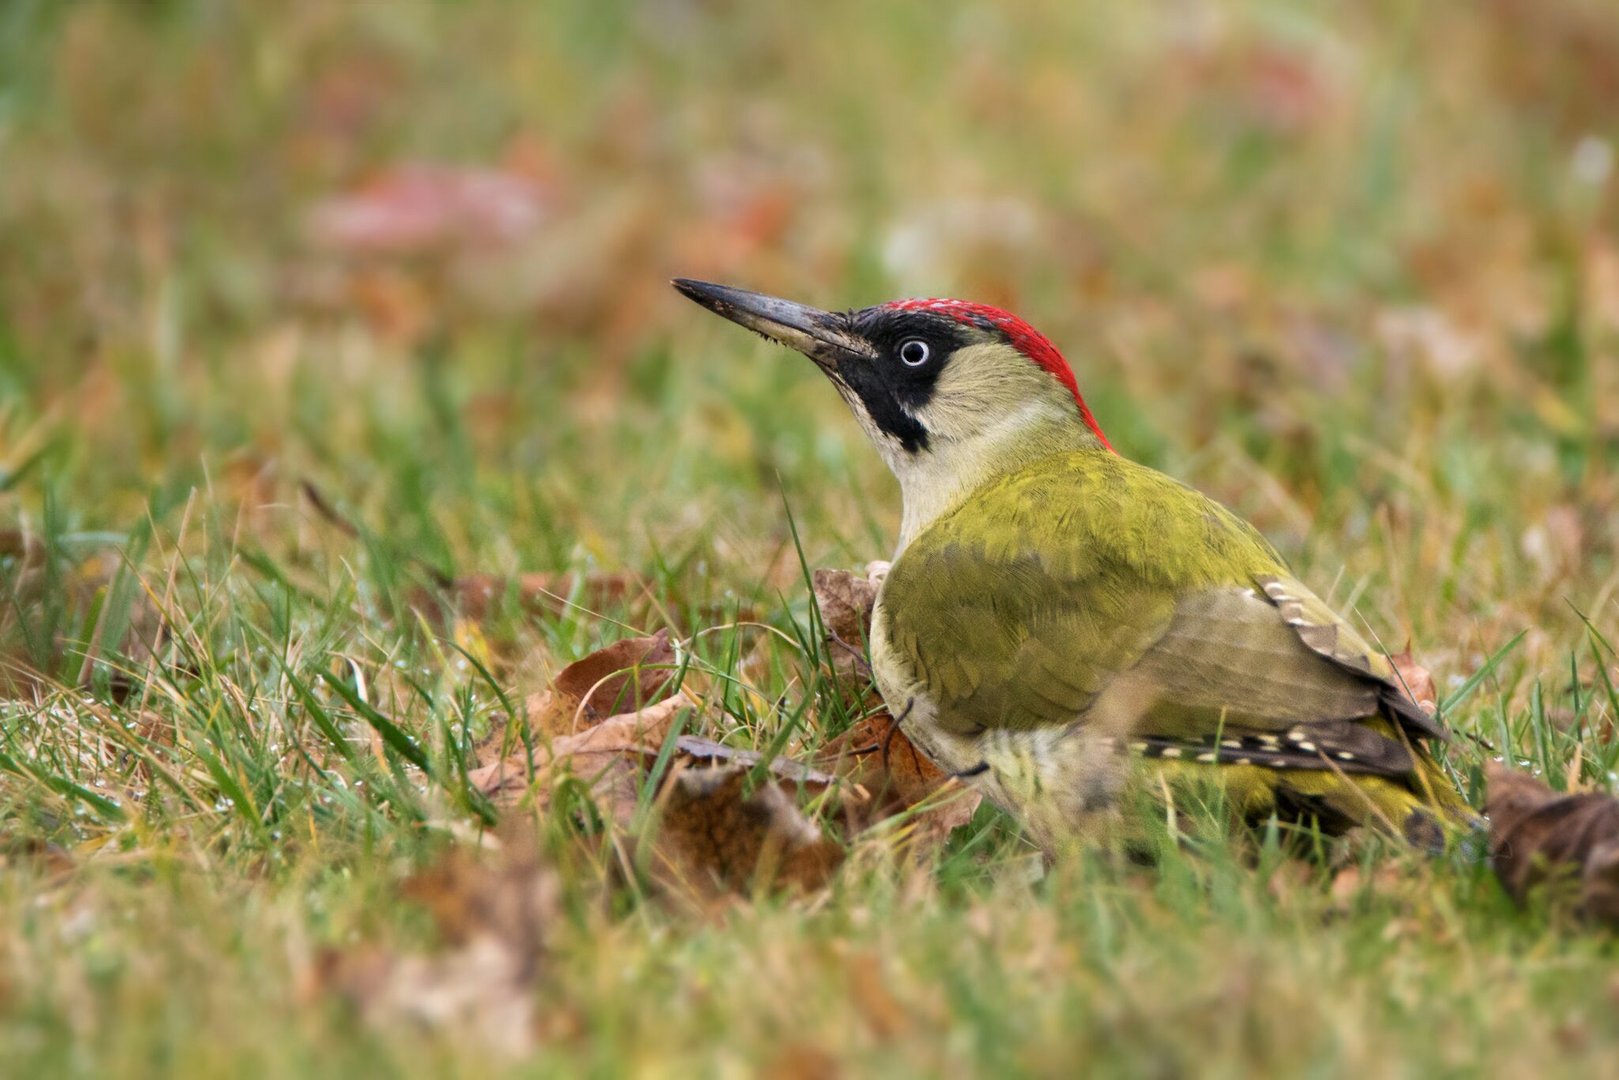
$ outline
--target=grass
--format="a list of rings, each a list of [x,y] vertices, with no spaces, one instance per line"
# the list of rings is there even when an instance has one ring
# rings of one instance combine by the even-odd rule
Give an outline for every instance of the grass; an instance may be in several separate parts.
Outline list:
[[[20,3],[0,10],[0,629],[9,675],[0,717],[0,1038],[18,1075],[384,1073],[689,1074],[1275,1074],[1602,1072],[1619,1044],[1612,938],[1543,909],[1515,910],[1481,862],[1369,849],[1335,865],[1284,858],[1285,842],[1206,829],[1150,871],[1084,858],[1042,877],[1015,825],[988,808],[921,867],[868,836],[824,895],[752,898],[697,915],[624,881],[610,843],[559,814],[537,822],[567,897],[534,984],[538,1047],[515,1062],[468,1030],[369,1021],[320,981],[330,951],[422,949],[436,930],[400,884],[468,841],[491,811],[464,784],[469,747],[563,665],[615,638],[665,627],[689,645],[706,736],[808,754],[849,721],[818,668],[805,566],[857,566],[886,555],[898,520],[897,490],[814,370],[686,306],[664,283],[675,273],[732,281],[834,307],[922,293],[967,295],[1012,306],[1062,345],[1093,408],[1120,450],[1191,481],[1256,522],[1316,588],[1435,671],[1449,722],[1562,787],[1615,790],[1619,622],[1619,183],[1613,176],[1619,31],[1598,0],[1480,3],[1461,16],[1421,4],[1031,5],[1011,10],[833,3],[793,20],[748,6],[671,3]],[[538,223],[507,247],[453,240],[379,253],[322,240],[312,210],[404,161],[497,168],[537,190]],[[571,573],[573,606],[460,617],[437,600],[442,576]],[[1486,751],[1464,737],[1447,761],[1476,803]],[[593,595],[590,574],[631,582],[620,595]],[[315,510],[307,483],[353,528]]]

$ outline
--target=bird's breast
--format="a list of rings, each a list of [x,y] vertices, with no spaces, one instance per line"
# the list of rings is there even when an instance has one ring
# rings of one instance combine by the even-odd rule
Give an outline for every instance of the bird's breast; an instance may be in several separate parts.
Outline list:
[[[898,718],[906,736],[943,770],[954,773],[970,771],[980,762],[975,739],[954,733],[941,723],[939,695],[927,683],[915,659],[896,648],[892,639],[888,610],[880,593],[873,614],[870,643],[873,672],[876,684],[891,714]]]

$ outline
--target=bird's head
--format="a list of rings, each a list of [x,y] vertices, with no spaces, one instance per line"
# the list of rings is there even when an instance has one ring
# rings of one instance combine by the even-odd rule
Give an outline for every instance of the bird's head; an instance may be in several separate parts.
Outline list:
[[[809,356],[830,379],[902,483],[909,533],[981,482],[1058,451],[1112,448],[1080,395],[1072,370],[1051,342],[1018,317],[995,307],[950,299],[901,300],[840,314],[732,287],[678,278],[673,284],[685,296],[732,321]]]

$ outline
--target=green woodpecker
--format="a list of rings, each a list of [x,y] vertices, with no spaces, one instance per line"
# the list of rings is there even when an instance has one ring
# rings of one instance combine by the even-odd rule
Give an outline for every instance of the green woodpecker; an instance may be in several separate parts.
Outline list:
[[[1245,818],[1312,818],[1330,831],[1365,823],[1432,842],[1438,821],[1468,821],[1466,805],[1425,748],[1445,731],[1403,693],[1390,661],[1296,578],[1254,528],[1198,491],[1114,453],[1056,347],[1022,320],[997,308],[954,300],[902,300],[847,313],[833,313],[727,286],[677,279],[675,288],[709,310],[810,357],[831,381],[901,484],[903,509],[898,545],[874,611],[870,647],[877,687],[909,736],[942,767],[983,786],[986,795],[1020,818],[1048,851],[1097,829],[1134,781],[1168,793],[1195,777],[1218,778],[1232,807]]]

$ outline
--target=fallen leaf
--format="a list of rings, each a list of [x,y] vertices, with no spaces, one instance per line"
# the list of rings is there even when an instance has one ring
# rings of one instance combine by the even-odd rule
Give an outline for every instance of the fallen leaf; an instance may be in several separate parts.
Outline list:
[[[765,760],[764,755],[756,751],[732,747],[697,736],[680,736],[676,742],[676,750],[685,758],[700,764],[739,764],[752,768]],[[767,770],[778,779],[792,782],[803,788],[823,790],[838,783],[838,777],[794,760],[780,756],[770,759]]]
[[[1521,904],[1537,886],[1564,887],[1574,894],[1577,909],[1586,916],[1611,922],[1619,921],[1619,800],[1597,793],[1559,794],[1532,776],[1494,763],[1485,770],[1488,787],[1486,810],[1490,820],[1490,856],[1496,873],[1511,896]]]
[[[793,783],[799,790],[826,791],[838,778],[792,761],[776,758],[765,770],[770,776],[751,794],[744,794],[747,776],[764,757],[755,752],[729,748],[702,738],[684,737],[675,742],[674,766],[663,779],[657,820],[640,838],[651,845],[655,873],[667,884],[706,896],[717,890],[743,891],[755,887],[818,888],[842,860],[843,848],[802,815],[780,783]],[[573,734],[537,742],[531,756],[526,750],[468,773],[469,784],[497,803],[511,803],[531,794],[542,810],[550,809],[561,786],[569,779],[582,780],[602,817],[621,830],[635,826],[645,780],[681,710],[696,707],[682,692],[634,713],[616,716]]]
[[[871,670],[866,658],[866,648],[873,609],[879,588],[878,582],[846,570],[817,569],[813,574],[812,587],[827,635],[825,643],[832,670],[840,678],[852,680],[863,686],[871,679]]]
[[[889,793],[905,806],[915,805],[937,792],[950,777],[915,747],[886,711],[866,717],[824,746],[816,761],[869,788],[875,793]]]
[[[553,681],[554,692],[582,702],[587,716],[612,715],[625,711],[620,705],[641,706],[668,683],[674,673],[651,665],[671,665],[675,660],[675,652],[666,629],[650,636],[622,639],[564,668]]]
[[[628,825],[638,802],[641,781],[682,710],[695,708],[694,702],[681,691],[662,702],[633,712],[615,716],[575,734],[536,739],[532,754],[525,749],[467,773],[469,785],[497,803],[513,803],[532,790],[542,807],[548,806],[552,792],[564,776],[584,780],[601,809],[620,825]]]
[[[774,780],[763,781],[751,794],[747,790],[748,766],[685,768],[672,777],[662,803],[655,855],[663,870],[702,895],[717,889],[744,892],[758,887],[783,886],[808,891],[823,886],[843,860],[844,850],[838,843],[825,837]]]
[[[568,735],[599,722],[606,717],[631,712],[656,701],[674,679],[675,650],[665,629],[652,636],[622,639],[561,669],[548,690],[529,696],[524,709],[529,729],[540,735]]]
[[[1435,684],[1430,672],[1415,661],[1409,647],[1399,654],[1390,654],[1388,658],[1394,667],[1396,675],[1396,682],[1419,707],[1432,714],[1437,708],[1437,694]]]
[[[839,736],[828,742],[814,760],[818,767],[829,770],[858,786],[866,798],[848,800],[845,805],[857,827],[867,827],[882,819],[910,811],[949,791],[949,795],[915,813],[914,839],[932,846],[943,841],[954,829],[970,822],[982,799],[979,792],[964,787],[917,749],[885,710],[866,717]]]

